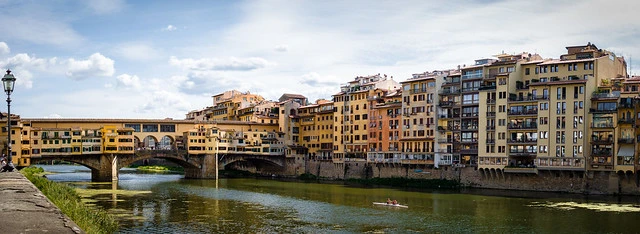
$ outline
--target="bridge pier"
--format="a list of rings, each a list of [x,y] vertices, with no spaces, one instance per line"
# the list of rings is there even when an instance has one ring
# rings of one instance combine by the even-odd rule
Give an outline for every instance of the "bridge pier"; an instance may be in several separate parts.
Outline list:
[[[99,167],[91,169],[92,175],[92,181],[97,182],[108,182],[117,181],[119,176],[118,171],[119,171],[118,162],[118,156],[113,154],[109,155],[102,154],[99,159],[100,163],[98,163]]]
[[[211,155],[207,154],[208,155],[194,155],[190,157],[202,157],[200,161],[202,162],[199,167],[195,168],[185,168],[185,178],[194,179],[216,179],[215,162],[215,155]]]

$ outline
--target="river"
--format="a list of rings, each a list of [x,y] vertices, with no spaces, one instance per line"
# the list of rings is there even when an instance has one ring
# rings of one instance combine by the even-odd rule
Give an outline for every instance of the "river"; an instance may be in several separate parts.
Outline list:
[[[369,188],[345,186],[340,184],[288,182],[266,179],[220,179],[217,185],[215,180],[187,180],[176,174],[156,174],[140,173],[131,169],[121,169],[119,183],[90,183],[90,170],[82,166],[58,165],[41,166],[47,171],[56,173],[47,176],[50,180],[67,183],[79,189],[80,193],[89,194],[86,202],[105,209],[116,216],[120,224],[119,233],[361,233],[365,232],[388,233],[626,233],[640,232],[640,197],[588,197],[577,195],[546,193],[482,190],[448,191],[416,191],[388,188]],[[371,202],[384,202],[388,197],[410,207],[404,208],[377,206]]]

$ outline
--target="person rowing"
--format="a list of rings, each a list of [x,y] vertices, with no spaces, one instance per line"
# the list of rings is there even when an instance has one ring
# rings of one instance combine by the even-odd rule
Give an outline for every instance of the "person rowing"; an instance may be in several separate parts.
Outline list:
[[[387,202],[387,204],[391,204],[393,202],[389,199],[391,198],[387,198],[386,204]]]

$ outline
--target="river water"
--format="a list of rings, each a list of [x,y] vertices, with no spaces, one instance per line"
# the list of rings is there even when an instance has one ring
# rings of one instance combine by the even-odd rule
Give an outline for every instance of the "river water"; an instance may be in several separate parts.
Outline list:
[[[220,179],[216,187],[216,180],[187,180],[176,174],[147,174],[128,169],[120,170],[120,180],[117,184],[105,183],[90,183],[90,170],[82,166],[55,165],[41,167],[57,174],[47,175],[50,180],[68,183],[87,196],[87,202],[107,210],[116,216],[120,223],[119,233],[361,233],[366,232],[387,233],[640,233],[640,197],[588,197],[562,194],[482,190],[462,191],[413,191],[400,189],[351,187],[338,184],[328,184],[289,182],[266,179]],[[389,197],[410,208],[376,206],[371,202],[383,202]]]

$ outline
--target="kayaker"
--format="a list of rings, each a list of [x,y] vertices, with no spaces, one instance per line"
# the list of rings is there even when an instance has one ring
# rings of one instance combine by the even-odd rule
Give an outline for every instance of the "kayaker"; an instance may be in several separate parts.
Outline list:
[[[399,203],[395,200],[393,200],[392,203],[393,205],[397,205]]]
[[[393,202],[389,199],[391,198],[387,198],[386,204],[387,202],[387,204],[391,204]]]

